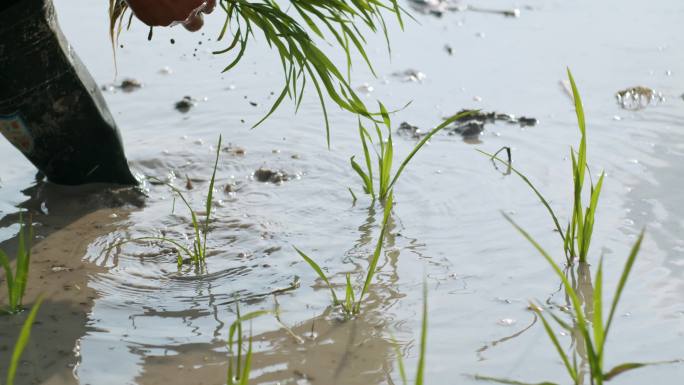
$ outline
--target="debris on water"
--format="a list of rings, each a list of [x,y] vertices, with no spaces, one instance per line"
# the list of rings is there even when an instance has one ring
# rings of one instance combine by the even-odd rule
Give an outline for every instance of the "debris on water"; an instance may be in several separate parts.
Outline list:
[[[257,181],[262,182],[268,182],[276,184],[279,184],[290,179],[290,176],[282,170],[273,170],[261,167],[254,172],[254,177]]]
[[[484,130],[484,122],[473,120],[474,121],[469,121],[459,125],[453,128],[450,133],[455,134],[459,134],[465,138],[479,136]]]
[[[516,18],[520,17],[520,10],[516,8],[510,10],[506,10],[492,9],[476,7],[468,5],[467,10],[474,12],[485,13],[496,14],[501,15],[505,17],[509,17]]]
[[[246,150],[242,147],[232,145],[234,144],[229,144],[229,145],[223,148],[222,151],[225,152],[238,156],[243,156],[246,154]]]
[[[451,0],[409,0],[411,8],[419,12],[426,14],[431,14],[435,16],[440,17],[447,11],[456,11],[460,10],[459,7],[462,9],[463,6],[460,6]]]
[[[534,126],[538,124],[538,120],[536,118],[522,117],[522,116],[517,119],[517,120],[520,125],[520,126],[524,127],[525,126]]]
[[[367,83],[364,83],[362,84],[356,88],[357,90],[357,91],[368,94],[374,91],[374,87],[371,85]]]
[[[484,99],[483,98],[479,96],[474,96],[473,99],[473,101],[480,102]]]
[[[137,90],[141,88],[142,87],[142,83],[135,79],[129,78],[125,78],[117,87],[123,91],[129,93]]]
[[[426,76],[424,73],[414,69],[408,69],[406,70],[392,73],[392,76],[400,78],[403,82],[417,82],[422,83],[423,80],[425,80]]]
[[[454,54],[454,50],[450,45],[446,44],[444,47],[445,51],[450,55],[452,55]]]
[[[258,105],[258,103],[256,102],[250,101],[249,104],[255,107],[259,106]]]
[[[56,265],[51,267],[51,271],[55,273],[66,271],[70,271],[73,269],[60,265]]]
[[[637,86],[618,91],[616,94],[617,103],[624,109],[631,110],[639,110],[647,107],[650,105],[654,105],[664,101],[664,96],[659,92],[647,87],[641,86]]]
[[[196,105],[196,99],[195,99],[190,96],[184,96],[181,100],[175,103],[175,109],[182,113],[187,113],[190,109]]]
[[[451,125],[446,128],[451,135],[458,134],[462,136],[466,141],[475,139],[482,134],[487,123],[504,122],[510,124],[517,124],[521,127],[534,126],[538,124],[538,120],[535,118],[522,116],[518,117],[512,114],[492,112],[487,112],[475,110],[461,110],[458,114],[469,112],[469,114],[458,119]]]
[[[500,320],[497,323],[502,326],[512,326],[518,322],[514,319],[510,318],[505,318]]]
[[[189,177],[190,176],[186,175],[186,188],[187,190],[191,190],[195,188],[194,187],[192,181]]]
[[[130,78],[125,78],[121,83],[117,84],[106,84],[101,86],[101,91],[112,92],[119,90],[128,93],[135,91],[142,88],[143,84],[137,80]]]
[[[534,126],[538,124],[538,120],[535,118],[522,116],[518,117],[512,114],[492,112],[484,112],[476,110],[461,110],[459,113],[469,112],[469,115],[461,117],[445,128],[449,135],[461,135],[466,142],[473,143],[479,143],[478,138],[484,131],[486,123],[505,122],[511,124],[516,124],[521,127]],[[415,139],[419,139],[427,134],[418,127],[407,122],[402,122],[398,128],[398,133],[402,135],[409,136]]]
[[[173,73],[173,71],[170,67],[166,66],[164,66],[157,72],[160,74],[165,75],[169,75]]]
[[[417,139],[421,138],[424,135],[420,128],[416,126],[412,125],[407,122],[402,122],[398,128],[398,132],[401,134],[407,135]]]
[[[516,8],[507,10],[483,8],[460,3],[456,0],[409,0],[411,8],[417,11],[425,14],[429,14],[440,17],[447,12],[463,12],[467,11],[500,15],[506,17],[511,17],[516,18],[520,16],[520,10]]]

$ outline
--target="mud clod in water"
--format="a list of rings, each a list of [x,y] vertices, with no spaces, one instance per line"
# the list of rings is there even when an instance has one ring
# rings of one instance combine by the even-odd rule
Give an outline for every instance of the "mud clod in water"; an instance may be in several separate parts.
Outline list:
[[[417,126],[412,125],[407,122],[402,122],[398,128],[398,132],[401,134],[407,135],[417,139],[421,138],[424,135],[421,129]]]
[[[175,103],[175,109],[182,113],[187,113],[190,109],[196,105],[196,100],[193,98],[189,96],[185,96],[184,98],[179,101]]]
[[[458,113],[470,112],[470,115],[465,116],[457,120],[451,125],[445,128],[450,135],[460,135],[468,142],[476,142],[476,140],[484,131],[486,123],[502,122],[519,125],[521,127],[534,126],[538,124],[538,119],[531,117],[517,117],[513,114],[509,114],[493,112],[486,112],[471,110],[462,110]],[[398,132],[416,139],[420,138],[427,134],[418,127],[410,124],[406,122],[402,122],[398,128]]]
[[[657,104],[664,101],[663,94],[650,88],[641,86],[637,86],[618,91],[616,94],[617,103],[624,109],[631,110],[639,110],[648,107],[648,106]]]
[[[122,81],[118,87],[120,89],[124,92],[130,93],[139,89],[143,87],[142,83],[135,79],[129,78],[127,78]]]
[[[254,172],[254,177],[257,181],[262,182],[268,182],[272,183],[279,184],[290,179],[290,176],[282,170],[273,170],[261,167]]]
[[[494,14],[503,16],[516,18],[520,16],[520,10],[516,8],[508,10],[504,9],[495,9],[483,8],[465,4],[457,0],[408,0],[412,9],[425,14],[429,14],[440,17],[447,12],[463,12],[468,11],[481,13]]]
[[[424,73],[414,69],[408,69],[406,70],[392,73],[392,76],[399,78],[405,82],[415,82],[422,83],[422,81],[426,79],[426,75]]]

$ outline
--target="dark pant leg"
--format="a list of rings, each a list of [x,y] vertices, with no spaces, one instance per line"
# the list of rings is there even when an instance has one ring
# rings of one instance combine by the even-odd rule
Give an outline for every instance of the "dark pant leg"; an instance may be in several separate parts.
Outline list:
[[[114,121],[95,82],[74,52],[60,30],[51,0],[5,0],[0,8],[0,132],[54,183],[71,185],[97,182],[121,184],[137,184],[136,180],[130,172],[119,134]]]

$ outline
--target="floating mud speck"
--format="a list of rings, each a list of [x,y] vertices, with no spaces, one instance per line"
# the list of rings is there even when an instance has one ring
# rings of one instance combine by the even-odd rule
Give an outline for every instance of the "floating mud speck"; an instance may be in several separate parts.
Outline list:
[[[408,69],[406,70],[392,73],[392,76],[400,78],[403,82],[417,82],[422,83],[423,80],[425,80],[426,76],[425,74],[417,70],[413,69]]]
[[[254,172],[254,177],[257,181],[262,182],[268,182],[272,183],[279,184],[290,179],[290,175],[285,172],[281,170],[273,170],[261,167]]]
[[[398,132],[401,134],[407,135],[417,139],[423,136],[424,135],[420,128],[417,126],[412,125],[407,122],[402,122],[398,128]]]
[[[486,123],[504,122],[510,124],[515,124],[521,127],[534,126],[538,124],[537,118],[523,116],[517,117],[512,114],[493,112],[486,112],[474,110],[461,110],[459,113],[469,112],[469,115],[461,117],[445,128],[450,135],[461,135],[466,142],[471,143],[478,143],[477,139],[484,131]],[[426,135],[419,127],[412,125],[407,122],[402,122],[398,129],[398,133],[418,139]]]
[[[638,110],[663,102],[664,100],[663,94],[650,88],[642,86],[636,86],[616,92],[616,98],[618,103],[623,109],[632,110]]]
[[[492,14],[515,18],[520,17],[520,10],[516,8],[508,10],[483,8],[470,5],[464,4],[456,0],[408,0],[412,9],[425,14],[429,14],[440,17],[447,12],[463,12],[467,11]]]
[[[243,156],[246,154],[246,150],[244,148],[230,144],[228,146],[223,148],[222,151],[225,152],[229,153],[236,156]]]
[[[175,103],[175,109],[182,113],[187,113],[190,109],[196,105],[196,100],[193,98],[189,96],[185,96],[184,98],[179,101]]]
[[[137,90],[142,88],[143,84],[137,80],[130,78],[125,78],[121,83],[117,84],[106,84],[101,87],[101,91],[113,92],[117,90],[120,90],[124,92],[129,93]]]
[[[135,91],[143,87],[142,83],[135,79],[129,78],[122,80],[122,82],[116,87],[118,88],[125,92],[129,93]]]

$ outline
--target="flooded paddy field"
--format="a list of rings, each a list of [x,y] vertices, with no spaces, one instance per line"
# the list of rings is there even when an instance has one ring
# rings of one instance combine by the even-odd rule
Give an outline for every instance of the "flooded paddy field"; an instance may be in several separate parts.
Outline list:
[[[367,49],[376,69],[376,78],[357,59],[351,82],[370,107],[378,99],[393,110],[412,103],[392,115],[393,143],[399,160],[411,151],[418,139],[398,131],[402,121],[426,131],[464,108],[536,119],[535,125],[489,121],[474,135],[441,131],[413,159],[395,186],[393,210],[377,272],[360,314],[346,321],[331,304],[329,290],[292,246],[314,258],[342,293],[347,272],[359,288],[380,231],[384,208],[365,194],[348,158],[363,155],[355,116],[330,106],[331,148],[327,149],[323,116],[312,89],[296,114],[288,101],[257,129],[250,128],[266,114],[282,86],[281,65],[259,36],[236,69],[221,73],[230,58],[210,53],[228,44],[215,42],[223,17],[213,14],[202,31],[191,34],[179,28],[155,29],[151,42],[141,22],[122,33],[117,50],[117,78],[111,53],[105,3],[81,0],[55,0],[62,29],[97,81],[118,124],[132,169],[140,176],[153,176],[178,186],[196,211],[203,212],[219,134],[223,139],[216,176],[205,270],[177,264],[175,249],[157,242],[119,243],[126,239],[169,234],[191,244],[191,216],[166,185],[145,182],[140,190],[98,186],[66,187],[35,181],[35,170],[7,141],[0,141],[0,248],[14,256],[20,211],[30,212],[36,235],[25,303],[31,304],[41,292],[46,296],[18,371],[17,384],[225,384],[228,364],[227,336],[239,300],[241,313],[279,308],[279,318],[266,314],[242,325],[254,338],[251,384],[401,384],[397,355],[403,356],[409,378],[414,377],[419,354],[423,281],[427,282],[429,311],[425,382],[432,384],[479,384],[475,374],[531,382],[571,383],[536,313],[528,309],[529,300],[561,305],[568,303],[559,281],[543,258],[500,214],[508,214],[563,263],[563,246],[546,211],[529,187],[514,174],[506,175],[476,149],[491,152],[510,146],[514,165],[529,177],[565,223],[572,211],[571,145],[577,147],[579,133],[566,73],[570,66],[583,96],[588,132],[588,167],[594,177],[606,171],[587,267],[572,272],[579,286],[589,287],[603,256],[604,296],[611,298],[630,249],[643,227],[647,234],[617,311],[605,353],[606,368],[626,362],[684,360],[684,99],[683,3],[679,1],[474,1],[468,7],[426,7],[403,1],[416,20],[407,20],[404,32],[388,17],[392,52],[389,56],[382,35],[368,37]],[[651,366],[624,373],[610,382],[625,384],[677,384],[684,375],[683,363]],[[2,378],[24,316],[0,318]],[[568,333],[553,325],[556,335],[568,352],[578,347]],[[110,86],[134,78],[142,85],[124,89]],[[483,10],[513,11],[517,17]]]

